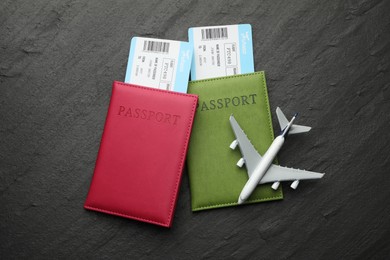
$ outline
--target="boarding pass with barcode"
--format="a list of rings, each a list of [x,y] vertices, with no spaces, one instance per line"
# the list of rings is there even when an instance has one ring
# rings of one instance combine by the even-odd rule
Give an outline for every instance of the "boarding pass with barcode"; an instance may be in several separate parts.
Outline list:
[[[174,91],[179,92],[186,93],[187,89],[193,49],[192,45],[187,42],[157,39],[151,38],[133,37],[131,41],[130,50],[127,67],[125,82],[142,86]]]
[[[214,26],[202,27],[196,27],[190,28],[188,32],[189,36],[189,41],[194,47],[194,56],[192,60],[191,71],[191,79],[196,80],[241,74],[254,72],[253,50],[252,39],[252,32],[250,24],[241,24],[237,25]]]

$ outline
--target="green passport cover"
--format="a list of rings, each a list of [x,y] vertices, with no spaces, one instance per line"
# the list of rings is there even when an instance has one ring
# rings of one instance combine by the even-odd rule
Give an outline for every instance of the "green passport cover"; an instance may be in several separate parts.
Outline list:
[[[229,117],[232,113],[254,146],[260,154],[264,154],[274,139],[271,117],[264,72],[252,73],[204,80],[190,81],[188,89],[188,93],[199,95],[199,102],[191,136],[187,158],[187,163],[191,193],[191,203],[193,211],[237,205],[238,197],[248,178],[245,166],[240,168],[235,165],[241,157],[239,149],[232,150],[228,147],[235,138],[229,122]],[[282,199],[283,197],[281,186],[276,192],[271,188],[271,184],[265,184],[257,187],[246,203],[251,203]]]

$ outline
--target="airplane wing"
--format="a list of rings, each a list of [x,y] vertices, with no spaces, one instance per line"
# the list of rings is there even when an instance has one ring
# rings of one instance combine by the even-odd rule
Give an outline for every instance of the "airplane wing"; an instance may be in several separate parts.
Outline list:
[[[230,123],[237,141],[246,166],[249,177],[251,176],[254,170],[257,165],[261,160],[261,157],[249,140],[246,135],[241,128],[236,120],[232,114],[230,117]]]
[[[260,181],[259,184],[276,182],[285,181],[292,181],[301,180],[314,179],[318,179],[322,178],[324,174],[320,173],[303,170],[285,167],[272,164],[265,175]]]

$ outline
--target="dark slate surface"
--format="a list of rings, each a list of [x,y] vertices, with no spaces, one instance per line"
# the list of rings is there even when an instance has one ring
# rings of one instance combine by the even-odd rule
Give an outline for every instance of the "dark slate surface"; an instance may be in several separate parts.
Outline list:
[[[389,72],[390,50],[390,1],[365,0],[349,1],[171,1],[132,1],[40,0],[30,1],[2,0],[0,6],[0,259],[27,257],[44,258],[185,258],[240,258],[266,259],[273,258],[314,259],[387,258],[390,254],[390,178],[389,147],[390,77]],[[191,213],[188,177],[184,172],[173,228],[169,229],[84,210],[83,205],[92,175],[109,100],[112,80],[124,80],[130,37],[137,35],[187,41],[187,29],[191,26],[229,24],[249,22],[253,26],[255,65],[256,70],[266,70],[272,111],[279,105],[289,114],[298,111],[302,114],[299,122],[314,126],[310,134],[291,138],[279,156],[281,164],[328,173],[321,181],[302,183],[296,192],[283,183],[286,198],[282,201]]]

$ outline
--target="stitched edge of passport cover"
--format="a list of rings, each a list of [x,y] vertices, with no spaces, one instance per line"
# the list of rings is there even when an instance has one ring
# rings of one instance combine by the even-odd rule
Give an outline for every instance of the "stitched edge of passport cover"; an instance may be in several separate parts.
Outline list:
[[[154,220],[149,218],[149,219],[143,217],[120,212],[120,210],[109,210],[98,207],[87,205],[88,196],[83,208],[105,213],[137,220],[154,224],[160,225],[166,227],[170,227],[173,219],[173,215],[175,208],[178,195],[178,191],[180,184],[185,160],[188,148],[194,118],[196,111],[195,111],[198,100],[198,96],[197,95],[174,92],[170,91],[166,91],[158,89],[129,84],[117,81],[113,81],[113,85],[121,85],[127,87],[137,88],[149,91],[160,92],[170,95],[176,95],[186,97],[193,99],[193,102],[189,119],[188,124],[186,128],[185,140],[182,148],[181,157],[178,163],[178,171],[176,175],[175,182],[175,186],[170,203],[170,208],[168,217],[167,222],[163,222]],[[111,108],[111,99],[110,101],[107,113],[107,117]],[[107,119],[106,117],[104,128],[106,127]],[[97,156],[97,160],[99,158],[100,148]],[[93,179],[92,175],[91,185],[92,185]],[[93,174],[95,174],[95,169]]]
[[[265,104],[267,109],[267,123],[271,140],[275,139],[274,138],[274,134],[272,124],[268,95],[267,88],[265,80],[265,75],[263,71],[251,73],[238,75],[222,77],[210,79],[197,80],[189,82],[189,93],[192,88],[202,88],[202,83],[209,82],[221,81],[234,78],[249,77],[259,75],[262,82],[262,86],[259,86],[259,92],[263,91]],[[191,205],[193,211],[198,211],[208,209],[224,207],[228,206],[232,206],[239,205],[235,199],[234,201],[230,201],[218,203],[214,203],[207,205],[193,207],[195,206]],[[272,196],[262,197],[263,198],[250,199],[246,201],[247,204],[265,201],[278,200],[283,198],[282,190],[281,185],[277,191],[270,191],[274,194]],[[188,166],[188,160],[187,162],[188,175],[191,175],[191,171]],[[271,190],[271,184],[260,185],[263,186],[268,186]],[[236,167],[236,166],[233,160],[231,167]],[[199,95],[199,104],[202,97]],[[191,176],[190,176],[190,188],[191,186]],[[245,171],[245,175],[247,179],[247,174]],[[194,122],[196,125],[196,117]],[[229,118],[226,118],[227,123]],[[239,118],[237,119],[240,124]],[[238,89],[241,86],[237,86]],[[189,145],[191,146],[191,140]],[[226,149],[229,149],[228,145]],[[229,128],[231,128],[230,125],[229,123]],[[208,86],[211,88],[213,86]],[[191,199],[191,204],[193,202]],[[191,150],[191,147],[188,149]],[[246,171],[246,167],[244,170]],[[189,157],[186,158],[189,159]],[[193,196],[193,194],[190,195]]]

